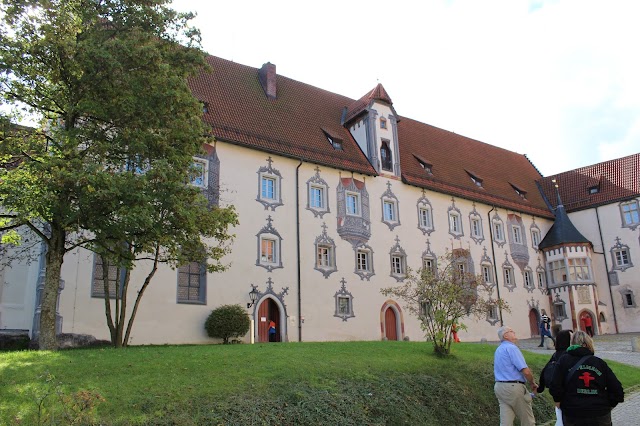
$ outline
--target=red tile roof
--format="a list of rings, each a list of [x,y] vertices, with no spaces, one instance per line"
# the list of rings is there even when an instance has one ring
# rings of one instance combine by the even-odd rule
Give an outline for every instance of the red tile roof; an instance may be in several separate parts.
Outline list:
[[[372,100],[377,99],[391,105],[391,99],[381,84],[357,101],[278,75],[276,81],[276,99],[268,99],[258,81],[258,69],[210,56],[207,60],[214,70],[190,79],[189,83],[195,97],[208,104],[208,112],[204,114],[204,121],[209,125],[214,136],[219,140],[339,169],[370,175],[377,174],[346,128],[340,124],[343,112],[347,108],[347,117],[351,118],[365,111]],[[398,117],[398,132],[402,178],[405,183],[517,211],[552,218],[534,182],[542,176],[524,155],[493,146],[410,119]],[[342,140],[342,150],[334,150],[324,132]],[[432,168],[433,175],[428,175],[417,158],[427,159]],[[482,180],[482,189],[473,183],[465,169],[471,171]],[[515,191],[512,184],[526,191],[526,199],[521,198]]]
[[[563,204],[568,212],[575,211],[612,203],[640,196],[640,153],[628,156],[580,168],[544,178],[539,181],[541,188],[551,205],[555,208],[557,204],[557,196],[553,179],[557,182],[559,195]],[[590,188],[597,188],[597,193],[590,194]]]

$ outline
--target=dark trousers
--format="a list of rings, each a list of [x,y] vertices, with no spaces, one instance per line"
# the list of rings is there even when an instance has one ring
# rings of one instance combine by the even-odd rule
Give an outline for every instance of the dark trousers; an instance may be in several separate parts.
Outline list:
[[[276,333],[269,333],[269,342],[276,342]]]
[[[552,336],[550,331],[545,328],[545,329],[540,328],[541,339],[540,346],[543,346],[544,344],[544,339],[545,335],[552,339],[553,340],[555,346],[555,340]]]
[[[612,426],[611,412],[603,416],[593,417],[580,418],[572,417],[567,416],[563,410],[563,422],[564,426]]]

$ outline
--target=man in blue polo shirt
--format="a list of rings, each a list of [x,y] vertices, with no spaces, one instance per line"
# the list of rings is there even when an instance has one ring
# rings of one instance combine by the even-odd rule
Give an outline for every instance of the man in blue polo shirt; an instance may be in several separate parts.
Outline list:
[[[535,382],[531,371],[528,367],[520,350],[517,345],[517,338],[514,331],[509,327],[505,326],[498,328],[498,336],[501,342],[495,352],[494,359],[494,371],[495,381],[494,390],[500,406],[500,426],[512,426],[517,415],[522,426],[535,426],[535,420],[532,409],[532,397],[525,386],[527,381],[535,395],[538,386]]]

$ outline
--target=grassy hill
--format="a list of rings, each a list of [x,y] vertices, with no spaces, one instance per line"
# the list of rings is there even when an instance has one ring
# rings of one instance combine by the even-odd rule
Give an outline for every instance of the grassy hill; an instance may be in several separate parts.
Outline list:
[[[435,356],[428,342],[337,342],[239,345],[177,346],[147,346],[124,349],[90,349],[49,352],[0,352],[0,424],[7,425],[58,424],[144,425],[401,425],[495,425],[499,423],[498,404],[493,392],[493,344],[456,343],[453,357],[442,359]],[[552,419],[554,415],[549,393],[545,392],[534,400],[534,411],[538,425]],[[611,362],[612,368],[626,388],[640,384],[640,369]],[[525,357],[537,376],[550,356],[526,353]]]

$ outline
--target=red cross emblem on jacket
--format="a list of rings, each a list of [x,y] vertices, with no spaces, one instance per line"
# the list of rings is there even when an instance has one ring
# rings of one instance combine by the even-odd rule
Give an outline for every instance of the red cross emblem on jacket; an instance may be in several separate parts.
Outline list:
[[[579,379],[583,380],[585,387],[590,387],[590,382],[591,380],[595,380],[595,378],[590,375],[591,374],[585,371],[582,375],[578,377]]]

